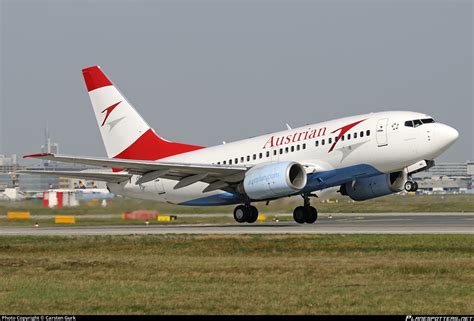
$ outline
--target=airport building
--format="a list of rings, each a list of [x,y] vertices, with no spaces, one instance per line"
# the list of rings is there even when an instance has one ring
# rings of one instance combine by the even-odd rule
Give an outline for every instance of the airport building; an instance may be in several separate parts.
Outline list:
[[[418,183],[420,192],[430,193],[467,193],[472,192],[474,176],[474,161],[470,161],[463,163],[441,163],[437,164],[428,170],[414,174],[413,179]]]
[[[16,175],[10,174],[20,169],[17,158],[17,155],[13,155],[9,156],[3,155],[0,154],[0,191],[8,187],[18,187],[18,180]]]
[[[62,177],[50,177],[41,175],[15,174],[16,171],[21,170],[45,170],[78,171],[86,169],[86,167],[77,165],[75,166],[67,165],[54,162],[44,163],[38,166],[26,167],[28,166],[22,166],[18,163],[16,155],[6,156],[4,155],[0,155],[0,191],[10,188],[18,187],[25,192],[38,192],[50,189],[51,188],[63,188],[65,189],[74,187],[74,180]]]
[[[44,176],[42,175],[14,174],[19,170],[45,170],[80,171],[89,168],[82,165],[69,164],[47,161],[42,161],[40,165],[34,166],[23,166],[19,164],[17,155],[0,155],[0,191],[10,188],[19,188],[21,191],[29,193],[38,193],[53,188],[69,189],[75,187],[77,180],[61,177]],[[50,136],[48,128],[45,128],[44,143],[41,147],[42,153],[59,153],[59,144],[51,142]],[[102,187],[104,184],[85,182],[89,188],[92,184],[96,184]]]

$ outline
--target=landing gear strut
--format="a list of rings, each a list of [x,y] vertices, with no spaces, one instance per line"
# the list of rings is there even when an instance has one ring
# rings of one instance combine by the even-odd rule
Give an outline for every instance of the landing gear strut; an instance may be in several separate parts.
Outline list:
[[[418,190],[418,186],[417,182],[409,180],[405,183],[404,188],[407,192],[414,192]]]
[[[317,220],[318,214],[317,209],[311,206],[310,207],[310,202],[309,197],[307,194],[303,194],[302,196],[304,200],[304,206],[300,206],[296,207],[293,213],[293,217],[296,222],[300,224],[307,223],[311,224],[315,222]]]
[[[246,205],[241,205],[237,206],[234,210],[234,218],[237,222],[242,223],[246,222],[249,223],[253,223],[257,220],[258,216],[258,210],[256,207],[249,204],[244,204]]]

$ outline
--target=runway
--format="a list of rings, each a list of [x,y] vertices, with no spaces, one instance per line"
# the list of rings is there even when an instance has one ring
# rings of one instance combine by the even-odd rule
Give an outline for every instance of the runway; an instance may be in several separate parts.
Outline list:
[[[474,214],[453,213],[447,214],[443,213],[415,214],[404,213],[400,216],[395,213],[386,214],[335,214],[331,217],[326,215],[319,218],[315,224],[298,224],[294,222],[269,222],[249,224],[181,224],[159,225],[142,225],[86,226],[78,226],[30,227],[10,227],[0,226],[0,235],[60,235],[64,236],[81,235],[132,235],[163,234],[287,234],[474,234]]]

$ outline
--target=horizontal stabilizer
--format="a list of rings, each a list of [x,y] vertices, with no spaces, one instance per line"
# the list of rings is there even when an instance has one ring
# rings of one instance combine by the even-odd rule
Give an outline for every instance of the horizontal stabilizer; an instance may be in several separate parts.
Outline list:
[[[126,175],[144,175],[142,182],[155,175],[150,172],[158,171],[154,174],[159,173],[158,177],[175,180],[181,180],[186,177],[200,174],[200,180],[207,183],[211,183],[218,179],[222,181],[233,183],[239,182],[243,180],[245,173],[250,167],[233,165],[200,164],[186,163],[177,163],[157,161],[118,159],[117,158],[111,159],[107,158],[61,155],[47,154],[36,154],[24,156],[24,158],[35,158],[67,163],[71,163],[117,169],[125,171],[126,172],[114,172],[110,174],[119,174],[126,173]]]
[[[29,174],[49,176],[62,177],[75,178],[89,180],[102,181],[112,183],[117,183],[128,180],[132,175],[125,173],[102,172],[86,171],[85,172],[79,171],[54,171],[32,170],[20,170],[15,172],[21,174]]]

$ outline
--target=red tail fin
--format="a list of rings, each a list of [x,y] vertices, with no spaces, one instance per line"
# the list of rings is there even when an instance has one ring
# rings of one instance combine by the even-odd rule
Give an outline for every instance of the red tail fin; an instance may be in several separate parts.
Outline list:
[[[86,85],[105,147],[109,158],[137,159],[138,160],[156,160],[175,155],[200,149],[204,147],[171,142],[163,139],[155,133],[135,109],[117,89],[109,79],[98,66],[94,66],[83,69],[83,74]]]

